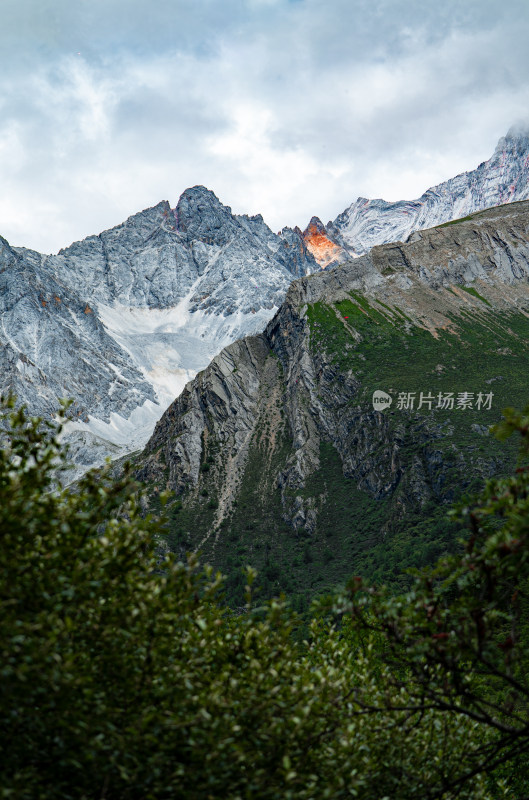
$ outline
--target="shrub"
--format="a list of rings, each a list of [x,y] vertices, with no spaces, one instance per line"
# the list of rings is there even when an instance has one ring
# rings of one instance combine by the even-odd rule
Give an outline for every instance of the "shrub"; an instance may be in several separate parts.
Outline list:
[[[139,513],[135,486],[128,477],[112,482],[108,470],[88,473],[73,490],[57,488],[53,479],[64,453],[57,440],[58,431],[19,411],[11,415],[11,428],[0,456],[0,764],[2,796],[12,798],[113,798],[260,799],[378,797],[407,798],[450,797],[443,789],[478,743],[479,727],[472,719],[447,716],[428,707],[411,712],[406,709],[406,687],[400,689],[398,710],[384,710],[384,700],[391,675],[390,667],[372,660],[373,641],[355,639],[321,622],[312,622],[311,641],[300,648],[291,633],[296,620],[281,599],[257,609],[250,606],[251,569],[246,572],[246,610],[236,615],[220,605],[221,576],[199,568],[194,557],[183,563],[157,552],[158,522]],[[459,797],[485,797],[485,782],[477,776],[461,788]]]

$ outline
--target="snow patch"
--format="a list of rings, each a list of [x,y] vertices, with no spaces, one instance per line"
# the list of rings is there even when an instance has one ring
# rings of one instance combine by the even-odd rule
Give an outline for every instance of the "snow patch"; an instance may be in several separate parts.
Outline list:
[[[137,407],[127,419],[112,411],[108,422],[90,415],[88,422],[77,421],[68,423],[63,434],[67,440],[79,432],[89,433],[109,443],[109,456],[115,458],[144,447],[153,432],[156,423],[168,407],[200,370],[206,368],[213,358],[225,347],[241,337],[262,331],[278,308],[260,309],[255,313],[247,314],[239,311],[228,316],[211,314],[200,311],[189,312],[187,298],[176,306],[166,309],[138,308],[119,304],[109,305],[98,304],[97,312],[108,333],[132,358],[156,393],[156,404],[149,400]],[[118,378],[123,377],[116,365],[110,364]]]

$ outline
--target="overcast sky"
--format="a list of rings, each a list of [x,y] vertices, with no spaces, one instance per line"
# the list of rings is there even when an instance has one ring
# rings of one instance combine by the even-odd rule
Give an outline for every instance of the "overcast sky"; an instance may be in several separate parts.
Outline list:
[[[426,188],[489,159],[498,140],[512,124],[529,119],[529,2],[523,0],[174,0],[1,0],[0,45],[0,233],[12,243],[50,252],[123,221],[127,216],[166,199],[174,206],[185,187],[203,183],[236,213],[260,213],[275,231],[286,225],[305,226],[314,213],[327,222],[360,196],[392,200],[418,197]]]

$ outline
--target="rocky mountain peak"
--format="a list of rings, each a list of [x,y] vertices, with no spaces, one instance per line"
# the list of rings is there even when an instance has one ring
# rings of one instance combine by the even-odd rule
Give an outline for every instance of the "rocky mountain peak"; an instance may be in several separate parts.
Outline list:
[[[0,271],[2,271],[13,262],[16,258],[15,254],[11,248],[8,242],[4,238],[0,236]]]
[[[213,191],[202,185],[195,185],[184,190],[179,199],[176,209],[182,214],[189,213],[189,209],[193,209],[196,212],[200,212],[209,207],[214,208],[224,209],[231,214],[231,208],[224,206]]]
[[[170,203],[166,200],[162,200],[154,206],[145,209],[130,216],[123,222],[97,235],[91,235],[82,240],[77,241],[68,246],[59,250],[57,256],[69,256],[84,250],[89,242],[93,242],[102,238],[117,246],[123,243],[125,247],[130,247],[131,244],[138,245],[144,240],[167,219],[171,212]],[[16,248],[21,250],[24,248]]]
[[[284,298],[293,277],[319,269],[298,234],[278,236],[269,229],[261,215],[234,216],[207,187],[195,186],[184,191],[174,211],[166,200],[131,216],[119,225],[72,244],[55,255],[45,255],[23,248],[13,248],[0,237],[0,309],[3,334],[0,343],[0,393],[13,390],[35,415],[54,416],[61,397],[73,396],[76,422],[70,425],[75,459],[85,466],[144,444],[165,407],[179,394],[187,381],[208,364],[220,349],[242,336],[262,330]]]
[[[501,142],[505,141],[520,141],[529,140],[529,121],[519,121],[512,126],[508,131],[505,137],[499,140],[498,149]]]
[[[501,205],[456,223],[414,233],[410,240],[376,247],[360,258],[293,282],[281,307],[262,334],[237,341],[221,352],[187,387],[163,415],[137,464],[138,476],[155,496],[164,487],[178,495],[167,537],[177,551],[200,550],[205,560],[229,574],[241,573],[233,551],[275,581],[281,565],[289,583],[278,587],[297,592],[303,584],[315,588],[343,578],[342,568],[355,575],[392,552],[397,562],[406,548],[414,559],[422,540],[416,520],[437,513],[433,545],[443,552],[447,544],[444,507],[475,481],[497,474],[504,467],[498,441],[487,432],[505,406],[526,403],[529,331],[529,202]],[[374,405],[381,390],[390,404],[385,410]]]
[[[234,223],[230,207],[224,206],[212,191],[203,186],[196,186],[185,190],[178,201],[174,214],[179,231],[185,233],[188,239],[197,239],[207,244],[226,244],[233,233]]]
[[[325,234],[325,227],[319,217],[313,216],[310,221],[308,225],[303,233],[306,235],[309,233],[315,234],[316,233],[321,233]]]
[[[347,256],[342,247],[330,237],[323,223],[317,216],[313,216],[310,221],[302,236],[308,250],[312,254],[319,265],[323,269],[337,263]]]
[[[242,336],[261,331],[281,304],[294,277],[304,277],[367,251],[375,245],[408,239],[411,233],[487,207],[529,197],[529,134],[526,126],[517,125],[501,139],[492,158],[472,172],[465,173],[429,190],[418,200],[393,203],[360,198],[327,227],[315,216],[304,231],[287,227],[274,235],[261,216],[234,215],[207,187],[196,185],[183,192],[174,211],[166,199],[132,216],[119,225],[74,243],[52,256],[13,246],[0,238],[0,309],[3,335],[0,344],[0,391],[14,390],[33,413],[48,416],[56,411],[59,396],[73,396],[84,434],[95,434],[104,450],[108,443],[129,449],[145,442],[154,422],[195,373],[206,366],[220,349]],[[398,245],[392,250],[399,263]],[[89,464],[91,443],[85,452]]]

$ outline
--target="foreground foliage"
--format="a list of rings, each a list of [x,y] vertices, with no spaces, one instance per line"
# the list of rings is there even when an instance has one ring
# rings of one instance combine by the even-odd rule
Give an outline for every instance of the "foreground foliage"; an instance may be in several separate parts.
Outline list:
[[[453,787],[461,786],[483,770],[508,775],[513,785],[525,795],[529,794],[529,468],[529,405],[522,415],[509,408],[495,433],[503,439],[517,432],[521,441],[519,465],[512,477],[489,481],[482,495],[472,504],[461,506],[451,513],[467,524],[470,534],[462,554],[441,559],[435,566],[418,572],[413,591],[396,599],[385,589],[374,590],[357,577],[353,579],[336,610],[347,617],[356,637],[366,636],[378,642],[377,656],[389,671],[388,693],[374,704],[364,697],[363,706],[374,714],[398,711],[404,706],[399,692],[406,692],[405,706],[409,711],[438,710],[448,715],[476,721],[483,732],[483,744],[472,753]]]
[[[259,609],[250,604],[252,571],[248,569],[247,612],[236,616],[221,606],[222,578],[198,567],[194,557],[183,563],[159,553],[156,521],[139,513],[134,486],[127,478],[113,483],[105,472],[85,475],[74,491],[57,488],[54,477],[63,454],[55,429],[18,411],[11,414],[11,429],[0,455],[0,796],[8,798],[242,798],[403,798],[497,798],[503,792],[475,770],[470,782],[466,765],[478,763],[484,746],[494,746],[494,731],[483,733],[482,717],[449,712],[441,703],[421,701],[422,682],[416,668],[419,653],[396,670],[390,658],[383,659],[386,626],[358,629],[349,621],[335,628],[320,620],[311,624],[311,640],[299,648],[291,632],[298,622],[281,599]],[[430,669],[435,684],[440,667]],[[509,655],[514,676],[520,671]]]

